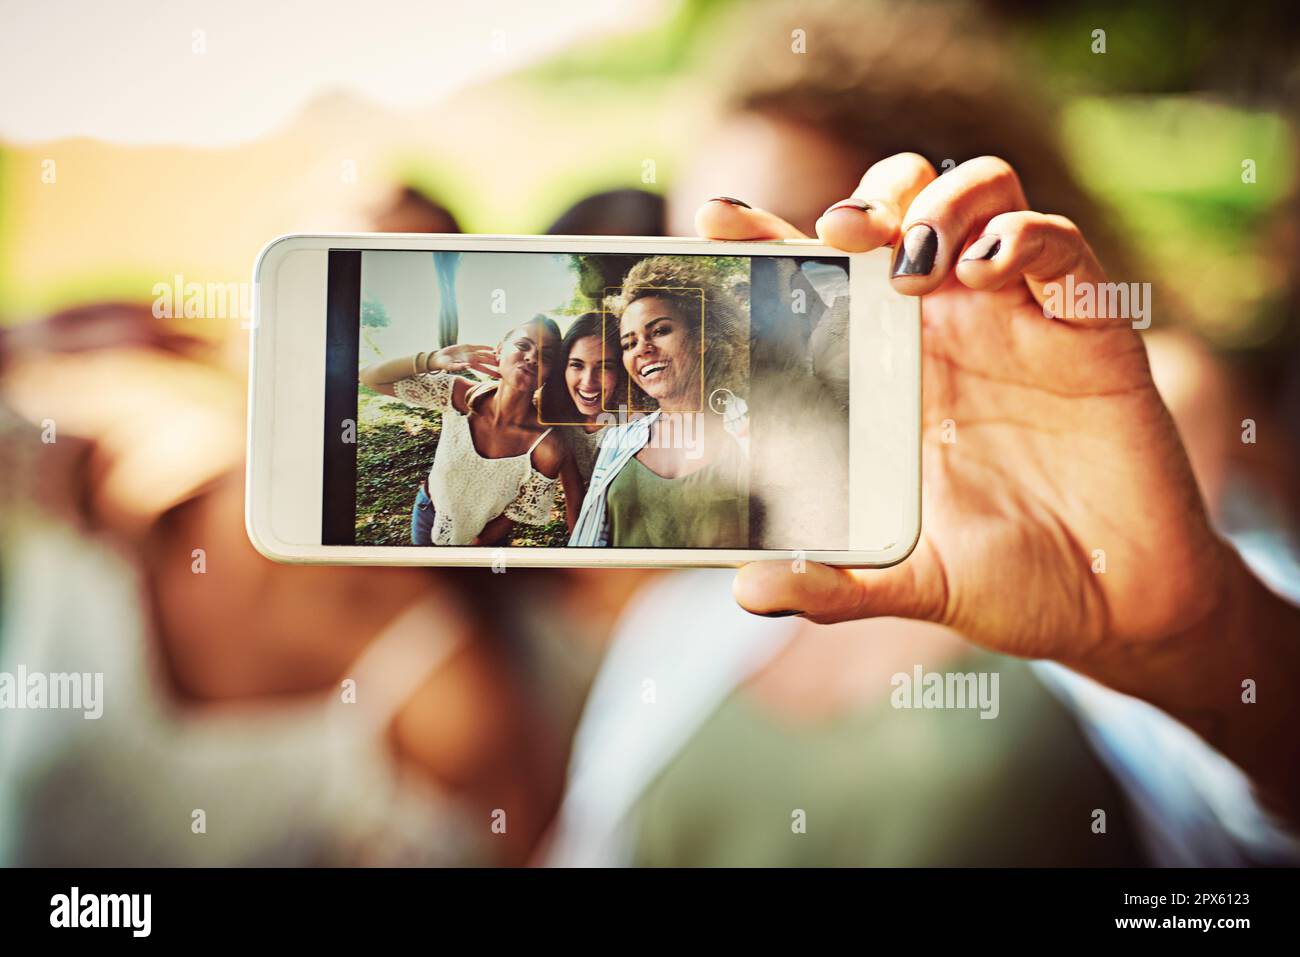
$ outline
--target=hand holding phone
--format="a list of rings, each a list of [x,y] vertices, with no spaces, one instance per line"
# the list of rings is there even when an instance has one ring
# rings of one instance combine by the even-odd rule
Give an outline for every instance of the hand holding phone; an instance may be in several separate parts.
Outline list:
[[[816,227],[826,244],[853,253],[893,245],[892,283],[898,291],[924,300],[924,532],[913,554],[894,567],[861,571],[810,563],[797,574],[780,562],[758,562],[740,569],[733,590],[741,605],[759,614],[798,613],[817,623],[900,616],[942,623],[988,649],[1019,656],[1052,659],[1169,712],[1243,769],[1266,805],[1295,822],[1300,816],[1293,715],[1284,696],[1265,704],[1243,704],[1243,682],[1263,673],[1284,684],[1300,669],[1293,638],[1300,626],[1300,611],[1261,582],[1211,526],[1176,427],[1153,382],[1140,335],[1151,318],[1114,311],[1107,277],[1075,225],[1063,217],[1030,211],[1014,169],[993,156],[971,160],[940,176],[922,156],[900,153],[869,168],[851,199],[828,210]],[[768,213],[710,201],[696,215],[701,235],[732,240],[798,237],[800,232]],[[1108,304],[1093,317],[1060,301],[1068,290]]]
[[[1063,217],[1030,211],[1013,169],[992,156],[970,161],[940,176],[922,156],[901,153],[871,167],[852,198],[832,208],[818,221],[818,234],[827,244],[853,253],[893,245],[892,285],[903,294],[924,297],[923,495],[926,521],[919,545],[904,565],[871,573],[811,566],[802,575],[774,562],[745,567],[735,585],[741,605],[760,613],[798,611],[819,622],[897,615],[939,622],[994,650],[1082,663],[1101,650],[1156,642],[1206,618],[1236,560],[1211,529],[1178,434],[1152,380],[1142,339],[1129,315],[1056,316],[1048,306],[1066,284],[1098,292],[1107,278],[1078,229]],[[767,213],[711,201],[696,216],[702,235],[759,240],[800,233]]]

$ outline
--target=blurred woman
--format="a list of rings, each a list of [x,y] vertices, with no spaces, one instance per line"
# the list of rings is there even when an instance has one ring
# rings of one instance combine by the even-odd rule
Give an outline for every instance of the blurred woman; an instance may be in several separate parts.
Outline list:
[[[542,418],[545,423],[564,426],[560,433],[569,446],[585,488],[589,484],[601,433],[611,419],[610,414],[624,396],[626,382],[621,361],[616,322],[611,319],[606,330],[600,313],[583,314],[572,324],[562,340],[558,360],[543,387],[542,402]]]
[[[896,618],[797,627],[774,652],[754,633],[732,650],[730,685],[716,678],[728,646],[721,627],[707,641],[665,648],[665,639],[699,628],[661,610],[689,606],[692,623],[705,615],[706,588],[698,594],[662,594],[644,607],[655,619],[633,652],[614,646],[596,686],[609,685],[609,715],[589,704],[578,740],[593,744],[575,755],[571,781],[600,766],[599,741],[630,755],[627,734],[640,704],[623,692],[632,676],[651,674],[680,688],[708,668],[716,690],[711,710],[700,691],[689,707],[706,718],[677,732],[677,743],[647,742],[639,753],[664,757],[646,761],[642,789],[603,816],[629,832],[616,840],[586,832],[596,786],[566,798],[576,810],[569,836],[554,842],[556,861],[751,865],[757,863],[947,864],[1114,863],[1218,864],[1270,859],[1280,845],[1245,827],[1222,828],[1226,813],[1203,798],[1223,781],[1194,770],[1215,766],[1173,732],[1103,691],[1091,699],[1066,687],[1062,670],[975,650],[948,628]],[[703,220],[712,239],[745,240],[812,234],[827,207],[849,205],[868,218],[873,194],[846,205],[865,170],[892,154],[916,151],[943,170],[985,153],[1004,157],[1014,167],[1031,202],[1072,219],[1102,261],[1126,264],[1131,275],[1152,275],[1097,203],[1081,189],[1054,138],[1054,106],[1044,102],[985,11],[949,5],[858,2],[746,6],[717,28],[725,108],[692,139],[692,154],[668,193],[665,232],[691,235]],[[1265,459],[1233,436],[1231,410],[1240,404],[1220,390],[1202,348],[1183,335],[1175,356],[1148,335],[1154,374],[1188,440],[1188,451],[1213,510],[1225,470],[1215,445],[1251,450],[1256,474]],[[899,710],[890,706],[891,676],[922,664],[928,671],[1000,671],[1004,701],[1016,700],[1015,717],[969,722],[958,712]],[[830,311],[806,342],[810,369],[827,369],[848,324]],[[1100,806],[1111,809],[1105,840],[1059,824]],[[833,824],[791,837],[790,808],[801,808]],[[793,35],[807,36],[813,55],[791,55]],[[1187,313],[1169,305],[1155,321]],[[721,197],[744,197],[752,211]],[[617,221],[603,231],[627,232]]]
[[[516,522],[542,526],[550,520],[557,487],[564,481],[567,497],[581,497],[581,486],[568,449],[552,429],[541,427],[537,405],[540,386],[555,358],[561,336],[553,320],[540,316],[509,331],[496,348],[461,343],[430,353],[423,352],[367,366],[360,374],[362,384],[413,405],[443,412],[442,429],[431,472],[416,496],[412,520],[412,541],[418,545],[494,545],[508,542]],[[498,381],[476,384],[457,373],[470,369],[492,376]]]
[[[618,323],[623,366],[631,383],[633,408],[653,408],[651,413],[610,430],[602,439],[589,490],[569,544],[590,546],[727,548],[748,546],[749,536],[747,461],[743,447],[743,401],[736,396],[748,342],[738,303],[704,264],[694,258],[661,256],[644,259],[627,274],[620,295],[609,302]]]
[[[7,710],[0,722],[0,864],[122,866],[519,863],[526,858],[558,797],[563,732],[552,724],[555,694],[536,673],[547,643],[533,627],[547,621],[514,577],[509,603],[490,593],[500,576],[467,576],[451,570],[280,565],[259,556],[242,531],[244,378],[214,366],[211,348],[154,319],[147,304],[88,306],[13,330],[0,341],[0,539],[0,671],[103,673],[102,716],[85,721],[80,710]],[[490,831],[495,809],[509,812],[508,833]],[[57,422],[57,442],[41,442],[43,418]]]

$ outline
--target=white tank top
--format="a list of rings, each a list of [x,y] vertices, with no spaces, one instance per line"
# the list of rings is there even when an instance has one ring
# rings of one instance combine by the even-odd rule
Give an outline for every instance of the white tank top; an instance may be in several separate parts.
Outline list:
[[[436,545],[467,545],[494,519],[502,515],[516,522],[539,525],[549,521],[560,479],[547,477],[533,467],[531,456],[550,431],[541,433],[524,454],[501,458],[484,458],[475,447],[468,416],[456,410],[452,402],[454,377],[438,373],[411,377],[393,384],[396,396],[407,403],[442,411],[442,429],[428,481],[428,492],[436,513],[431,541]]]

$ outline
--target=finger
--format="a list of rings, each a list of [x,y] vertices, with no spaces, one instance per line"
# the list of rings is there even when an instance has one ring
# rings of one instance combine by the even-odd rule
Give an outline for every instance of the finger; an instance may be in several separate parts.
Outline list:
[[[941,176],[922,189],[905,212],[900,228],[900,237],[891,269],[891,280],[896,290],[907,295],[923,295],[936,289],[949,274],[969,239],[979,233],[990,219],[1002,213],[1025,209],[1027,204],[1018,176],[1007,162],[996,157],[986,156],[967,161]]]
[[[717,197],[703,204],[696,213],[695,224],[698,235],[704,238],[735,241],[807,238],[803,233],[786,221],[764,210],[755,209],[739,200],[726,197]]]
[[[499,361],[498,355],[495,351],[487,350],[481,350],[468,353],[461,356],[460,360],[472,367],[477,368],[482,365],[486,365],[495,367]]]
[[[492,378],[500,378],[499,368],[495,365],[490,363],[477,361],[473,361],[469,363],[471,368]]]
[[[916,197],[937,175],[931,163],[917,153],[900,153],[880,161],[868,169],[850,198],[832,205],[817,222],[817,233],[823,242],[849,252],[862,252],[895,242],[905,213]]]
[[[957,278],[973,289],[996,289],[1023,278],[1037,301],[1043,305],[1053,296],[1051,286],[1082,290],[1090,285],[1094,296],[1094,309],[1088,311],[1094,319],[1129,320],[1129,316],[1119,314],[1119,303],[1113,298],[1095,294],[1106,279],[1103,269],[1077,226],[1066,217],[1030,211],[1022,211],[994,216],[967,249],[957,267]],[[1056,308],[1057,317],[1069,321],[1086,318],[1076,315],[1074,308]]]
[[[768,616],[799,614],[815,622],[826,623],[873,617],[902,617],[940,622],[946,615],[944,590],[937,576],[918,573],[923,564],[914,557],[888,569],[869,570],[836,568],[808,562],[802,571],[794,571],[789,562],[773,561],[751,563],[740,569],[733,584],[733,594],[740,606],[753,613]]]

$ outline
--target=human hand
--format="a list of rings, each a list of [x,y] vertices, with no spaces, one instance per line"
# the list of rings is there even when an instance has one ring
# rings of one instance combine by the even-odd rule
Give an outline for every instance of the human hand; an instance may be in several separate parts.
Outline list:
[[[849,204],[832,207],[816,224],[821,241],[852,253],[894,244],[893,284],[902,294],[923,296],[923,531],[914,553],[888,570],[849,570],[811,564],[799,574],[786,562],[762,562],[743,567],[734,585],[741,606],[760,614],[796,611],[819,623],[888,615],[947,624],[984,647],[1021,656],[1055,658],[1103,674],[1204,621],[1216,609],[1235,557],[1212,531],[1175,426],[1152,381],[1143,341],[1123,315],[1091,319],[1052,318],[1043,307],[1051,282],[1105,283],[1105,275],[1079,230],[1065,218],[1030,211],[1015,172],[1002,160],[982,156],[938,177],[929,162],[915,154],[898,154],[868,169]],[[767,240],[802,236],[793,226],[766,212],[711,200],[695,216],[701,236],[730,240]],[[945,419],[955,424],[955,441],[942,442]]]
[[[455,344],[434,352],[428,359],[429,368],[451,373],[459,372],[469,369],[479,372],[491,378],[499,378],[496,350],[489,346],[468,344]]]

